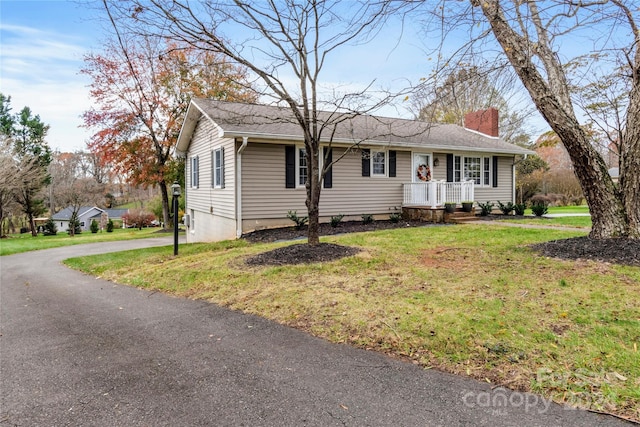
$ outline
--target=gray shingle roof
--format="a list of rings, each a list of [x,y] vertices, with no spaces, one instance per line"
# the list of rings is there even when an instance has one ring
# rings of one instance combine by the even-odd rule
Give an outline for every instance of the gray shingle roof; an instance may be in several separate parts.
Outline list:
[[[318,122],[323,127],[321,137],[323,141],[344,144],[363,143],[369,145],[463,151],[479,151],[515,154],[530,154],[534,152],[506,142],[499,138],[492,137],[451,124],[433,124],[421,121],[366,115],[351,115],[343,113],[320,112]],[[192,99],[177,145],[177,150],[182,153],[187,151],[192,133],[201,114],[207,117],[219,127],[220,137],[244,137],[286,141],[303,141],[302,129],[296,121],[290,108],[252,104],[235,103],[206,99]]]

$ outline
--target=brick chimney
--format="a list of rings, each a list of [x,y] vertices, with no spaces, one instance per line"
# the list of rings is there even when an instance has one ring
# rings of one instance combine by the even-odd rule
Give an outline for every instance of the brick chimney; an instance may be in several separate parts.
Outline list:
[[[492,107],[486,110],[482,110],[474,112],[467,113],[464,118],[465,128],[483,133],[489,136],[495,137],[499,137],[498,117],[498,110]]]

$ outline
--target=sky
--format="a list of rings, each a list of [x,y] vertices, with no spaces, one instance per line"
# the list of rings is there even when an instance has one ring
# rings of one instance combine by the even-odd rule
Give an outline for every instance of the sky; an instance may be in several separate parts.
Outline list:
[[[26,1],[0,0],[0,91],[6,96],[11,96],[11,106],[14,113],[27,106],[45,123],[50,125],[47,141],[53,150],[72,151],[84,149],[89,132],[81,127],[81,113],[92,106],[88,93],[88,78],[78,73],[83,64],[83,54],[100,47],[99,42],[103,38],[100,27],[92,16],[96,13],[71,1]]]
[[[98,18],[99,11],[73,0],[0,0],[0,91],[6,96],[11,96],[11,106],[14,113],[27,106],[45,123],[50,125],[47,141],[52,149],[62,152],[84,150],[92,132],[82,127],[81,114],[92,107],[88,86],[91,81],[79,72],[83,65],[83,55],[90,52],[100,52],[108,32]],[[374,80],[376,86],[387,88],[405,87],[409,82],[416,83],[428,73],[429,62],[420,41],[419,30],[405,27],[401,38],[393,28],[370,44],[343,50],[331,58],[331,67],[325,76],[329,86],[342,87],[364,87]],[[389,108],[376,113],[383,115],[411,118],[411,113],[406,109]]]

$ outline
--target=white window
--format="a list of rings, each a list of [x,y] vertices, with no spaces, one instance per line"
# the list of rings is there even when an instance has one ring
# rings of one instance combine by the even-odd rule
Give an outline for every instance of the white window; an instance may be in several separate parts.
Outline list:
[[[491,175],[490,164],[491,166],[491,158],[489,157],[483,157],[483,185],[487,185],[485,186],[491,185],[490,179]]]
[[[198,188],[199,182],[199,157],[195,157],[191,158],[191,187],[194,188]]]
[[[212,184],[214,188],[224,188],[224,148],[213,150],[212,155]]]
[[[464,176],[465,180],[472,180],[476,185],[480,185],[482,176],[481,171],[481,157],[464,157]]]
[[[307,180],[308,172],[308,168],[307,170],[308,165],[306,152],[306,148],[298,148],[297,153],[297,186],[305,186]]]
[[[454,182],[461,182],[462,178],[461,156],[454,156]]]
[[[386,176],[386,152],[382,151],[371,151],[371,166],[372,176]]]

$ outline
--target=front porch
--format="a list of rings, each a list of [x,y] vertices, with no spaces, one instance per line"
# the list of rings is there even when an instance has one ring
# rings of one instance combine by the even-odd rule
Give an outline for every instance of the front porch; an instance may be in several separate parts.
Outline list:
[[[403,196],[402,214],[405,219],[436,223],[454,222],[458,219],[465,218],[473,218],[475,215],[475,207],[469,212],[463,211],[461,206],[463,202],[474,202],[474,182],[469,180],[464,182],[457,182],[435,181],[403,184]],[[456,205],[452,212],[447,212],[444,205],[451,203]]]
[[[464,202],[475,200],[474,191],[474,182],[470,180],[462,182],[430,181],[428,182],[408,183],[403,184],[403,207],[426,207],[435,208],[442,207],[447,203],[454,203],[458,205]]]

